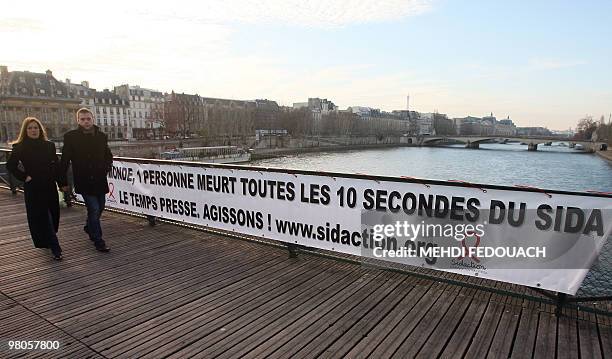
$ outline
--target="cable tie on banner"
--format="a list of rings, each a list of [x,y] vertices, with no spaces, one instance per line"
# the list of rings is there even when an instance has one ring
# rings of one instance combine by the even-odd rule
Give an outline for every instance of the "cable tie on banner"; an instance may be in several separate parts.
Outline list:
[[[476,185],[472,183],[466,181],[458,180],[448,180],[448,182],[460,183],[468,185],[471,187],[476,188],[480,190],[484,193],[487,193],[487,190]]]
[[[526,185],[514,185],[514,187],[522,188],[531,189],[535,190],[546,195],[550,198],[552,198],[552,195],[544,190],[540,188],[532,186]]]
[[[608,195],[612,195],[612,192],[605,192],[592,190],[588,190],[585,192],[589,193],[598,194]]]
[[[262,175],[264,175],[263,172],[259,171],[256,171]]]
[[[429,184],[422,182],[421,183],[422,179],[414,177],[408,176],[400,176],[400,178],[415,180],[419,181],[419,183],[420,183],[427,187],[427,188],[431,188],[431,186]]]

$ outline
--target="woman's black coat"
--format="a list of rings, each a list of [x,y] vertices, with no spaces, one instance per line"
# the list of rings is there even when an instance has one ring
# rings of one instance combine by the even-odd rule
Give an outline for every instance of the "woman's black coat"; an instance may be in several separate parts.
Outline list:
[[[6,164],[8,171],[18,179],[24,182],[24,192],[28,223],[35,248],[50,248],[49,240],[50,230],[57,232],[59,225],[59,219],[60,215],[58,194],[56,184],[59,165],[54,143],[40,139],[34,139],[26,138],[23,142],[13,145],[13,150]],[[25,182],[27,176],[31,177],[31,181]],[[49,224],[49,215],[51,220]]]

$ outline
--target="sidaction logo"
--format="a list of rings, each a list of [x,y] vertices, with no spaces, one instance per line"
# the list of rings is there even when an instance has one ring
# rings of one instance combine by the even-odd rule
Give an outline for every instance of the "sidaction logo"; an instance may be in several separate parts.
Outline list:
[[[481,241],[481,236],[480,236],[474,232],[466,232],[466,236],[461,242],[463,254],[456,258],[451,261],[451,264],[458,267],[474,270],[481,270],[483,271],[487,269],[484,265],[480,264],[480,259],[475,255],[476,250],[479,246]],[[469,246],[466,242],[468,238],[473,236],[475,238],[475,242],[473,246]],[[473,247],[473,250],[469,249]]]
[[[108,185],[109,189],[109,193],[107,195],[107,201],[110,203],[115,203],[117,202],[114,194],[115,189],[114,184],[113,182],[109,182]]]

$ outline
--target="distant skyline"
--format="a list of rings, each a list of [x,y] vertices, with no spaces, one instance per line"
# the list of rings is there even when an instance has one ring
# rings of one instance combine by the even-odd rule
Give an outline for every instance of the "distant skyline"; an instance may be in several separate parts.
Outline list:
[[[612,45],[612,1],[540,1],[362,0],[313,0],[177,1],[161,3],[111,0],[91,6],[80,1],[20,2],[4,7],[0,16],[0,42],[3,48],[0,64],[9,66],[9,71],[43,72],[50,68],[58,80],[86,81],[99,90],[126,83],[167,92],[197,93],[202,96],[241,99],[266,98],[288,106],[311,97],[327,98],[343,109],[352,106],[367,106],[389,111],[405,109],[409,93],[411,109],[423,112],[439,111],[452,117],[481,116],[492,113],[499,119],[509,116],[519,126],[542,126],[558,130],[574,128],[579,119],[587,115],[608,117],[612,110]]]

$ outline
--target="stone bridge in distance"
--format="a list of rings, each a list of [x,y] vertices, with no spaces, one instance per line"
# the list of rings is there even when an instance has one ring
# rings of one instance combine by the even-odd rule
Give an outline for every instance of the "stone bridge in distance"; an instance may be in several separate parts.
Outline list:
[[[424,146],[431,145],[435,145],[445,143],[463,143],[468,148],[477,149],[481,143],[497,143],[518,142],[527,144],[529,151],[536,151],[539,144],[543,144],[555,142],[560,142],[567,143],[571,149],[577,145],[581,145],[586,152],[593,152],[606,149],[607,145],[605,141],[600,141],[578,140],[561,137],[527,136],[509,136],[491,135],[487,136],[467,135],[449,135],[435,136],[425,136],[411,137],[409,142],[413,144]]]

